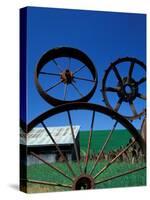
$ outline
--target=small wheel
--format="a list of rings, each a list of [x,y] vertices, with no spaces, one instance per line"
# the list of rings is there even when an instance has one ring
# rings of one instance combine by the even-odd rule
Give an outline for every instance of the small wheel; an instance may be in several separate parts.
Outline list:
[[[42,157],[40,153],[36,152],[36,146],[28,151],[32,156],[50,168],[42,169],[39,163],[39,173],[37,172],[38,166],[36,165],[35,171],[28,169],[27,182],[30,184],[39,184],[56,188],[57,191],[61,188],[67,188],[67,190],[76,190],[87,189],[100,188],[103,183],[108,184],[119,178],[145,169],[145,162],[134,165],[127,161],[126,166],[121,169],[117,166],[124,165],[124,159],[121,165],[121,160],[124,156],[128,159],[131,159],[127,152],[130,147],[136,142],[138,143],[142,150],[143,154],[145,154],[145,144],[142,138],[138,132],[129,121],[114,111],[99,105],[82,102],[78,103],[71,103],[58,106],[42,114],[32,121],[28,126],[27,142],[28,144],[28,138],[31,132],[32,143],[34,140],[36,143],[40,140],[37,138],[39,134],[44,134],[44,141],[51,141],[62,158],[62,161],[50,163],[46,159]],[[68,159],[61,148],[63,146],[56,142],[61,139],[64,141],[64,134],[70,144],[72,140],[75,154],[75,158],[73,161]],[[120,145],[117,139],[121,134],[123,138],[124,131],[126,131],[132,139],[131,144],[127,139],[126,143],[123,139],[123,146],[118,146],[119,149],[114,149],[114,144],[110,147],[110,142],[114,140],[112,136],[115,136],[115,141],[117,145]],[[88,131],[80,133],[80,138],[83,133],[84,141],[80,140],[78,144],[75,138],[74,125],[80,123],[80,127],[85,126]],[[52,124],[57,127],[63,124],[67,126],[67,131],[57,134],[57,139],[49,128]],[[36,125],[39,129],[41,127],[43,131],[38,132],[38,134],[35,138],[32,131]],[[107,124],[106,124],[107,131],[96,132],[93,130],[103,130],[104,126],[103,120],[107,120]],[[81,143],[84,144],[85,150],[85,154],[81,152]],[[95,139],[101,134],[103,134],[103,140]],[[121,131],[124,127],[123,135],[122,132],[118,133],[118,127]],[[37,174],[41,174],[43,172],[42,176],[36,177]],[[111,127],[109,131],[107,127]],[[110,171],[113,170],[113,173]],[[81,117],[74,117],[79,116]]]
[[[146,95],[141,93],[146,93],[146,91],[141,91],[141,88],[146,81],[146,67],[144,63],[140,61],[135,58],[127,57],[125,57],[117,60],[111,64],[105,72],[102,83],[102,93],[104,100],[105,104],[111,109],[112,109],[117,112],[118,112],[131,121],[141,117],[145,112],[145,105]],[[135,69],[135,72],[139,70],[138,75],[140,75],[140,78],[134,77],[133,73]],[[121,108],[122,104],[125,104],[126,108],[121,110]],[[110,103],[115,99],[115,101],[118,101],[113,105]],[[122,75],[121,76],[122,71],[127,72]],[[113,87],[112,85],[111,81],[114,81]],[[138,107],[140,107],[140,111],[137,111]],[[128,110],[127,104],[129,105],[129,109]],[[124,114],[125,110],[127,114]],[[141,74],[141,70],[142,72],[144,74]],[[110,73],[111,75],[111,80],[110,77]],[[135,102],[138,100],[138,103]],[[129,65],[129,69],[128,71],[128,67]],[[146,88],[145,86],[144,84],[144,88]],[[143,106],[138,106],[141,105]]]
[[[43,98],[49,103],[55,106],[66,103],[71,102],[87,102],[91,98],[95,91],[97,84],[97,73],[95,68],[92,62],[86,54],[77,49],[66,47],[61,47],[59,48],[55,48],[45,53],[40,59],[37,65],[35,73],[35,83],[38,91]]]

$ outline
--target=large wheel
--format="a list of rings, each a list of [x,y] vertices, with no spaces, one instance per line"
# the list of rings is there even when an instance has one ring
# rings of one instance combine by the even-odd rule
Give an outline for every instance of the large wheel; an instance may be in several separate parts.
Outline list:
[[[145,169],[145,163],[140,164],[136,168],[132,163],[129,168],[117,169],[116,173],[110,174],[108,173],[112,166],[121,164],[121,158],[126,155],[129,148],[134,145],[135,141],[139,144],[142,150],[143,154],[145,154],[145,143],[137,130],[133,127],[131,123],[123,117],[114,111],[102,106],[94,104],[86,103],[71,103],[56,107],[44,113],[32,121],[28,126],[28,134],[25,136],[29,137],[28,136],[34,127],[39,126],[43,128],[55,146],[57,151],[62,158],[63,162],[56,165],[56,163],[51,163],[45,160],[33,150],[30,154],[45,164],[50,168],[49,174],[43,178],[34,179],[28,175],[27,180],[29,184],[35,184],[48,185],[51,187],[55,187],[59,190],[58,188],[65,188],[68,190],[76,190],[97,188],[101,187],[102,184],[106,184],[112,182],[118,178],[121,178],[127,175],[132,174]],[[69,133],[72,138],[76,160],[72,161],[67,159],[60,147],[49,130],[48,127],[53,125],[54,126],[66,125],[70,127],[70,133]],[[81,129],[85,126],[88,127],[88,137],[84,135],[88,139],[80,140],[80,148],[82,143],[86,142],[86,149],[83,154],[81,148],[79,152],[74,133],[74,125],[78,125],[76,124],[80,125]],[[124,129],[129,136],[125,142],[124,139],[120,149],[119,138],[124,137],[125,132],[117,133],[118,129]],[[94,138],[103,133],[98,131],[94,133],[94,130],[104,129],[104,123],[107,130],[108,131],[104,131],[104,140],[102,141]],[[115,138],[115,144],[119,144],[116,151],[112,145],[109,150],[108,148],[115,134],[119,135]],[[97,144],[97,153],[92,153]],[[132,141],[128,143],[128,138],[132,138]],[[106,159],[105,155],[110,155],[109,159]],[[44,177],[45,171],[43,171],[42,177]],[[113,155],[108,153],[113,151]],[[57,179],[59,176],[64,178]],[[51,176],[48,179],[47,181],[46,177]],[[56,117],[61,118],[59,121]],[[103,122],[106,120],[107,124]],[[82,131],[79,136],[81,137]]]
[[[145,142],[147,141],[146,130],[146,115],[144,119],[143,119],[140,132],[142,137]]]
[[[125,57],[117,60],[111,64],[105,72],[102,83],[102,93],[104,100],[105,104],[111,109],[121,114],[125,117],[130,120],[134,120],[141,117],[145,112],[145,106],[146,94],[145,96],[146,91],[141,91],[142,84],[145,84],[146,80],[146,67],[144,63],[140,61],[135,58],[127,57]],[[134,71],[138,74],[139,74],[138,81],[135,76]],[[116,102],[113,106],[112,102],[114,98]],[[127,72],[127,74],[121,74],[122,71]],[[109,76],[112,72],[113,74],[110,80]],[[124,103],[124,109],[121,110],[121,105],[122,107]],[[126,110],[127,115],[123,114]],[[119,99],[115,98],[115,94],[118,98]],[[114,81],[114,83],[112,86],[112,81]],[[135,103],[137,100],[138,99],[138,103]],[[144,88],[146,88],[145,85]],[[128,68],[129,65],[129,70]],[[129,110],[128,108],[129,105]]]
[[[58,48],[55,48],[45,53],[40,59],[37,65],[35,73],[35,82],[37,89],[42,97],[49,103],[55,106],[66,103],[71,102],[87,102],[91,98],[95,91],[97,84],[97,73],[95,68],[92,62],[85,53],[77,49],[72,48],[68,47],[62,47]]]

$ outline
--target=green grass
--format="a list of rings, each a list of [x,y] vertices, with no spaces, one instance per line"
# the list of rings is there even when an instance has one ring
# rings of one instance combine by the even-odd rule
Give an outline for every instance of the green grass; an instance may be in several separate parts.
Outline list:
[[[29,179],[48,181],[50,182],[66,184],[71,184],[71,181],[67,179],[62,175],[53,170],[49,167],[44,164],[39,164],[37,165],[28,166],[27,170],[28,178]],[[97,185],[96,188],[111,188],[118,187],[137,186],[141,186],[146,185],[146,169],[138,172],[122,177]],[[128,171],[128,170],[137,168],[146,164],[144,163],[134,163],[134,164],[122,162],[116,162],[109,167],[106,171],[99,176],[96,180],[102,180],[109,177]],[[131,137],[131,135],[125,130],[116,130],[113,134],[108,144],[105,149],[105,152],[118,149],[122,146],[126,145]],[[91,147],[91,154],[98,153],[105,141],[110,131],[94,131],[92,136]],[[35,184],[28,183],[28,193],[37,192],[62,191],[69,189],[54,186],[50,186]],[[81,131],[80,134],[80,148],[81,154],[85,154],[87,150],[89,131]],[[56,162],[54,165],[61,169],[70,176],[72,175],[64,163]],[[76,162],[70,161],[70,163],[76,174],[79,175],[80,173]],[[95,174],[105,165],[107,161],[99,162],[93,174]],[[88,172],[93,165],[93,161],[89,161],[88,168]],[[82,168],[84,164],[82,161]]]
[[[71,180],[67,179],[62,175],[53,170],[49,167],[43,164],[39,164],[41,165],[33,165],[28,167],[28,179],[40,180],[58,183],[67,184],[71,184]],[[141,186],[146,185],[146,170],[141,170],[141,171],[131,174],[115,179],[112,181],[110,181],[97,185],[96,188],[111,188],[118,187],[137,186]],[[140,167],[144,165],[144,163],[139,163],[131,164],[123,162],[117,162],[112,165],[103,173],[95,180],[102,180],[104,179],[127,171],[133,169]],[[58,191],[62,191],[67,190],[69,189],[59,187],[47,186],[46,186],[35,184],[28,183],[28,192],[39,192]],[[61,169],[67,174],[70,176],[72,175],[64,163],[55,163],[55,166],[59,167]],[[99,163],[93,174],[94,175],[107,163],[105,162],[101,162],[103,163]],[[71,164],[76,174],[79,175],[79,172],[77,164],[75,162],[71,162]],[[93,165],[93,161],[90,161],[88,167],[88,171],[91,171],[90,170]]]

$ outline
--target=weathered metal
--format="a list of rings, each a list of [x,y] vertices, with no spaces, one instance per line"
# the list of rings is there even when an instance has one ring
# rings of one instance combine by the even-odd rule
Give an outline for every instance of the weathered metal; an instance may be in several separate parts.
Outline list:
[[[86,102],[91,98],[95,91],[96,90],[98,78],[97,77],[97,72],[94,66],[94,65],[87,55],[81,51],[80,50],[68,47],[61,47],[59,48],[55,48],[45,53],[40,59],[37,65],[34,78],[35,78],[35,84],[40,95],[49,103],[55,106],[71,102]],[[59,81],[58,81],[45,90],[39,81],[40,74],[41,75],[47,75],[57,77],[59,77]],[[82,94],[76,84],[76,80],[77,81],[80,80],[88,82],[93,84],[91,89],[90,90],[86,95]],[[63,84],[64,86],[64,94],[63,98],[59,99],[49,94],[51,89],[55,88],[56,86]],[[44,66],[49,62],[53,62],[58,69],[60,73],[51,73],[42,71]],[[73,100],[67,100],[67,88],[70,84],[72,87],[72,94],[73,94],[75,90],[78,94],[80,98]],[[89,79],[85,77],[79,77],[75,75],[84,68],[88,69],[88,70],[92,77],[92,79]],[[61,58],[63,59],[64,57],[69,59],[68,61],[68,65],[67,65],[64,70],[56,60],[57,58]],[[76,66],[77,68],[76,70],[72,71],[71,66],[71,58],[75,59],[81,62],[83,66]]]
[[[77,147],[77,146],[74,133],[72,122],[70,113],[71,112],[67,111],[69,122],[71,130],[71,133],[73,140],[75,152],[78,165],[80,171],[82,174],[82,170],[79,157],[80,157],[79,154]]]
[[[140,167],[136,169],[130,170],[126,172],[120,174],[107,178],[103,180],[98,181],[94,184],[96,185],[101,184],[108,181],[113,180],[117,178],[131,174],[139,171],[142,170],[146,169],[146,166],[142,166],[144,167]]]
[[[94,189],[95,185],[93,177],[89,175],[85,174],[81,174],[80,176],[76,177],[76,179],[75,179],[73,184],[72,187],[73,190],[77,190],[88,189]]]
[[[73,130],[72,126],[71,111],[76,110],[89,110],[93,112],[91,123],[91,133],[88,141],[87,156],[89,156],[92,133],[94,123],[94,119],[95,113],[101,113],[115,120],[115,123],[112,130],[111,129],[110,133],[106,139],[102,148],[99,152],[99,158],[101,155],[101,153],[107,144],[117,125],[119,123],[125,127],[134,139],[133,141],[120,152],[118,152],[116,156],[111,160],[95,175],[93,175],[93,172],[98,162],[97,160],[95,165],[91,172],[87,171],[88,165],[87,159],[83,166],[81,168],[80,156],[78,155],[78,151],[77,151],[76,152],[77,161],[80,173],[78,174],[74,173],[74,171],[72,165],[65,158],[63,163],[66,163],[73,176],[73,177],[69,176],[64,170],[61,170],[57,167],[46,161],[34,152],[31,152],[31,154],[54,170],[61,174],[68,179],[71,180],[72,184],[68,186],[68,184],[66,187],[70,187],[71,185],[71,189],[75,190],[86,189],[93,189],[96,185],[101,183],[101,181],[102,180],[97,180],[100,174],[104,172],[111,165],[125,152],[126,152],[129,147],[133,145],[133,143],[137,142],[141,148],[143,152],[144,155],[146,151],[145,148],[145,143],[141,136],[131,123],[126,119],[122,116],[116,112],[105,107],[98,105],[89,103],[81,102],[80,103],[76,102],[77,103],[70,103],[58,106],[52,109],[51,109],[39,116],[31,122],[28,126],[28,130],[30,131],[36,126],[40,123],[42,123],[49,118],[50,118],[56,114],[66,112],[68,113],[68,117],[71,130],[72,130],[71,134],[73,139],[75,149],[76,147],[76,151],[77,149],[76,143],[75,143]],[[117,175],[113,177],[108,177],[107,179],[103,180],[102,181],[104,182],[108,180],[112,180],[118,177],[138,171],[143,169],[146,167],[141,167],[143,168],[136,169]],[[49,136],[52,140],[56,148],[61,155],[63,154],[56,142],[52,138],[51,134],[48,134]],[[30,182],[37,183],[35,182],[37,181],[33,180],[28,181]],[[51,182],[50,180],[49,185],[55,185]],[[44,125],[46,131],[48,130],[45,124]],[[55,184],[59,186],[59,182]],[[63,184],[60,187],[66,186]],[[44,185],[44,182],[40,183]],[[62,157],[64,158],[64,155]]]
[[[112,165],[122,154],[128,150],[128,148],[132,146],[135,142],[135,141],[134,139],[132,143],[131,143],[120,152],[110,161],[94,176],[94,180],[95,179],[101,174],[109,167],[111,166],[109,165]]]
[[[87,165],[89,160],[90,149],[92,137],[93,128],[94,124],[95,115],[95,111],[93,111],[91,124],[89,137],[87,150],[85,164],[84,172],[86,173],[87,169]]]
[[[75,172],[74,171],[70,165],[68,161],[59,147],[59,146],[56,142],[54,138],[53,138],[51,134],[47,128],[44,122],[41,122],[41,123],[46,131],[50,138],[53,142],[53,143],[56,147],[56,148],[63,160],[63,162],[64,160],[68,168],[71,172],[73,176],[75,176]]]
[[[46,161],[38,155],[36,153],[32,152],[30,152],[31,154],[32,155],[43,162],[44,163],[54,170],[61,174],[66,178],[72,181],[73,181],[73,179],[61,170],[57,167]]]
[[[133,102],[137,97],[146,101],[146,97],[139,92],[139,85],[146,81],[146,77],[143,77],[139,80],[137,82],[133,76],[133,69],[136,64],[146,70],[145,64],[135,58],[130,58],[128,57],[119,59],[111,64],[105,73],[102,83],[102,92],[105,103],[109,108],[97,104],[87,103],[94,93],[96,89],[98,80],[97,76],[97,72],[92,62],[86,54],[77,49],[65,47],[60,47],[48,51],[40,58],[35,71],[35,84],[40,95],[50,104],[56,107],[45,112],[36,118],[27,125],[21,122],[22,128],[26,134],[25,137],[33,131],[35,127],[41,124],[50,142],[47,144],[53,144],[60,155],[62,160],[66,165],[70,173],[66,173],[65,168],[61,169],[53,164],[44,159],[38,154],[31,150],[30,154],[47,165],[53,170],[62,175],[71,182],[70,185],[48,181],[37,180],[23,179],[31,183],[48,185],[60,187],[65,187],[72,190],[91,189],[95,188],[96,185],[133,173],[146,168],[145,166],[137,169],[133,169],[123,173],[110,177],[100,180],[102,179],[97,180],[99,176],[103,173],[127,151],[131,147],[136,143],[140,148],[143,155],[145,156],[146,152],[146,127],[146,121],[143,121],[140,134],[132,124],[127,119],[133,120],[141,117],[145,112],[145,107],[142,112],[138,113],[137,112]],[[67,113],[67,119],[69,123],[69,139],[73,144],[77,164],[79,173],[76,173],[71,163],[64,154],[59,145],[59,142],[50,129],[44,121],[60,113]],[[97,157],[91,169],[88,168],[89,164],[91,144],[94,126],[95,117],[96,113],[100,113],[110,118],[115,121],[113,126],[104,142],[103,146],[99,150]],[[86,154],[83,160],[80,159],[80,153],[78,144],[76,142],[77,133],[75,131],[72,120],[71,111],[75,110],[91,111],[92,115],[88,141]],[[120,124],[131,134],[132,141],[115,154],[105,165],[105,166],[100,169],[95,170],[101,158],[104,154],[104,150],[108,144],[118,124]],[[59,80],[55,84],[51,85],[46,89],[44,89],[39,80],[41,75],[45,75],[57,77]],[[84,95],[77,86],[75,82],[79,80],[86,81],[93,84],[88,94]],[[133,114],[132,116],[124,116],[119,114],[118,111],[123,102],[128,102]],[[124,62],[130,62],[130,68],[127,76],[121,77],[121,76],[116,66]],[[50,91],[63,83],[64,88],[64,94],[62,99],[57,98],[50,95]],[[117,79],[117,83],[116,87],[106,87],[107,78],[112,69]],[[110,104],[106,92],[112,92],[116,93],[119,99],[114,108]],[[79,94],[79,98],[72,100],[67,100],[67,90],[69,85]],[[59,73],[47,72],[43,71],[44,66],[49,62],[53,62],[55,66],[59,71]],[[93,78],[89,79],[85,77],[79,77],[75,75],[86,67]],[[77,66],[76,70],[72,71],[71,66],[71,59],[75,59],[81,62],[83,66]],[[68,59],[68,64],[63,68],[57,60],[64,57]],[[28,140],[24,142],[28,144]],[[96,174],[92,173],[96,170]]]
[[[142,76],[140,80],[135,80],[135,78],[133,76],[133,70],[136,65],[140,66],[144,71],[146,71],[146,67],[144,63],[135,58],[127,57],[123,58],[121,58],[110,64],[110,65],[108,68],[105,72],[102,82],[102,93],[104,100],[105,104],[111,109],[112,109],[117,112],[119,112],[119,109],[122,103],[124,102],[128,103],[131,109],[132,113],[132,115],[126,116],[122,113],[121,114],[125,117],[130,120],[134,120],[141,117],[145,112],[145,108],[142,109],[144,110],[138,113],[139,112],[137,112],[133,101],[137,98],[139,98],[145,100],[146,100],[146,96],[145,96],[141,93],[138,86],[146,81],[146,73],[144,77],[143,78]],[[118,65],[124,63],[130,63],[130,66],[129,71],[127,76],[125,76],[121,77],[121,76],[118,69],[117,68]],[[112,71],[113,71],[117,80],[117,85],[114,87],[107,87],[107,81],[108,77],[111,72]],[[117,94],[117,95],[119,99],[114,108],[112,106],[110,102],[111,100],[108,99],[107,92],[111,92]]]
[[[146,132],[146,115],[145,118],[143,120],[140,132],[142,137],[145,142],[147,141]]]
[[[118,121],[116,121],[112,129],[109,133],[106,140],[101,149],[99,152],[99,153],[95,162],[90,172],[90,176],[91,175],[96,167],[96,166],[98,163],[98,162],[100,159],[102,155],[104,150],[108,143],[116,127],[118,123]]]
[[[103,106],[91,103],[81,102],[78,102],[74,103],[69,103],[62,105],[58,106],[47,111],[39,116],[29,123],[28,127],[28,131],[32,130],[34,127],[43,121],[50,117],[51,117],[56,114],[65,112],[73,110],[91,110],[97,112],[102,113],[112,118],[117,121],[125,127],[137,141],[141,147],[141,148],[145,153],[145,144],[142,138],[139,134],[139,133],[136,129],[128,120],[118,113],[110,109]]]
[[[42,185],[40,184],[45,185],[55,186],[59,187],[72,188],[72,186],[70,185],[68,185],[60,183],[49,182],[45,181],[41,181],[28,179],[24,181],[27,181],[29,183],[39,184]]]

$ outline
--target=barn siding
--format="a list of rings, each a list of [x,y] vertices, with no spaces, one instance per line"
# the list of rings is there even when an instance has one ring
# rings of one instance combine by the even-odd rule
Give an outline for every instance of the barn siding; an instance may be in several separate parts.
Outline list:
[[[51,153],[53,154],[39,154],[40,157],[46,161],[50,163],[58,162],[56,160],[56,158],[57,154],[55,153]],[[36,164],[42,164],[44,163],[33,156],[32,155],[28,155],[27,158],[27,166],[33,165]],[[72,156],[71,153],[67,153],[66,156],[68,160],[72,160]]]
[[[46,161],[50,163],[52,163],[56,161],[56,154],[39,154],[40,157]],[[35,164],[42,164],[43,162],[39,160],[32,155],[28,155],[27,158],[27,166],[29,166]]]

